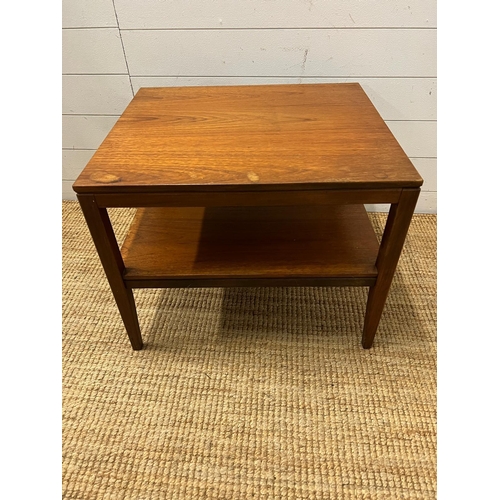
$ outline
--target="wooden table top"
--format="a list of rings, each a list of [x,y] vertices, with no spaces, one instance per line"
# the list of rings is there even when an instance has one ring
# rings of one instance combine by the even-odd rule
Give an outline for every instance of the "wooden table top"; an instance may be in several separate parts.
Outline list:
[[[424,182],[358,83],[332,84],[158,88],[141,88],[73,185],[77,193],[120,193],[198,191],[254,191],[312,189],[349,189],[418,187]]]

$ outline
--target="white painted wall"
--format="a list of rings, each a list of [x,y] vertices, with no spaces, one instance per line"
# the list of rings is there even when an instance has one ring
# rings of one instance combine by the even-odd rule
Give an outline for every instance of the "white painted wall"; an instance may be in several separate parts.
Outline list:
[[[63,0],[63,199],[75,199],[71,185],[139,88],[145,86],[172,86],[339,82],[357,81],[361,84],[424,179],[424,186],[417,208],[418,212],[436,212],[436,4],[435,0],[233,0],[141,0]]]

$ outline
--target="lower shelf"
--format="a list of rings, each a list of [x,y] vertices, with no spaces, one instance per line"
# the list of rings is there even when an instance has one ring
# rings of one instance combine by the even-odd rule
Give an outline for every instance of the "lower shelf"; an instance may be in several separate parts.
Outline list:
[[[255,207],[194,207],[146,208],[138,210],[121,250],[125,265],[124,279],[130,287],[234,286],[276,286],[299,285],[305,286],[338,285],[372,285],[377,275],[375,264],[379,245],[363,205],[323,206]]]

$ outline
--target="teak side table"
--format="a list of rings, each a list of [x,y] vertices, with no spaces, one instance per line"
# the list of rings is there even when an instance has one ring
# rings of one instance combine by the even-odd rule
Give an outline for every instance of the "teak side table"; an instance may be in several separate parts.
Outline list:
[[[132,288],[263,286],[370,286],[362,339],[363,348],[371,347],[423,181],[359,84],[339,84],[161,88],[141,88],[73,185],[134,350],[143,348]],[[118,246],[107,212],[107,207],[139,207],[121,251]],[[363,204],[391,204],[382,241],[378,243]]]

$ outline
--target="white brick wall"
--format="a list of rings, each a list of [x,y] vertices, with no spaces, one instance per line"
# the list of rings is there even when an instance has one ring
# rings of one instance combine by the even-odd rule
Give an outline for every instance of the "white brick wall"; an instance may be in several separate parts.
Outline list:
[[[424,179],[424,184],[417,211],[436,212],[436,0],[416,0],[384,2],[369,0],[216,0],[212,1],[154,0],[63,0],[63,199],[74,199],[71,184],[104,138],[135,92],[142,86],[216,85],[333,82],[359,81]]]

